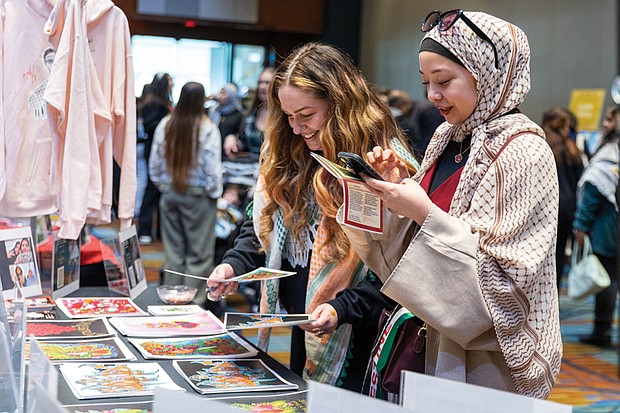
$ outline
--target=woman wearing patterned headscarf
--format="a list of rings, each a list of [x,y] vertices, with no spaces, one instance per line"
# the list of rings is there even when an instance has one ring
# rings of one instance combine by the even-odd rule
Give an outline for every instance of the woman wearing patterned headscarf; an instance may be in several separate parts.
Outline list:
[[[363,260],[385,282],[382,291],[424,320],[428,324],[426,374],[499,389],[539,398],[547,397],[559,372],[562,354],[555,269],[555,242],[558,208],[558,183],[553,155],[541,129],[517,109],[529,90],[529,48],[526,36],[517,26],[484,13],[453,10],[445,13],[431,12],[423,24],[424,37],[420,49],[420,69],[429,100],[439,109],[447,122],[440,125],[432,138],[420,169],[413,178],[409,178],[389,149],[375,148],[367,155],[372,164],[387,178],[400,175],[385,182],[364,178],[391,211],[386,213],[383,236],[345,228],[353,247]]]

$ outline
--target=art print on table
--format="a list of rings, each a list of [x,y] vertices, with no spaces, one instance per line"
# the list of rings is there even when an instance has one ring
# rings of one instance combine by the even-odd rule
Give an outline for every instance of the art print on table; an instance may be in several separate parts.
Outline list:
[[[56,301],[58,308],[62,310],[69,318],[89,318],[101,316],[143,316],[147,314],[134,303],[130,298],[122,297],[77,297],[75,298],[61,298]]]
[[[110,403],[73,405],[68,405],[62,406],[70,413],[153,413],[153,401],[147,401],[145,402]]]
[[[26,329],[26,333],[28,337],[33,336],[40,340],[82,339],[89,339],[109,337],[115,335],[115,333],[105,318],[94,318],[92,319],[70,320],[32,320],[27,322]]]
[[[60,238],[55,230],[53,238],[52,270],[51,273],[51,289],[53,298],[63,297],[79,289],[80,277],[80,241]]]
[[[5,298],[15,298],[15,288],[20,288],[22,297],[30,297],[42,294],[41,279],[36,260],[37,258],[33,248],[33,241],[30,227],[20,227],[0,230],[0,281]]]
[[[235,277],[224,280],[217,280],[223,282],[248,282],[265,280],[278,279],[291,276],[296,274],[296,272],[278,270],[262,267],[260,267],[252,271]]]
[[[221,334],[223,335],[203,337],[152,339],[138,339],[130,338],[129,342],[137,348],[145,359],[177,359],[216,358],[220,359],[227,358],[234,358],[255,357],[258,351],[244,341],[234,333]]]
[[[202,394],[225,392],[268,391],[276,390],[297,389],[298,386],[285,380],[270,369],[259,359],[244,359],[242,360],[212,360],[190,361],[174,361],[173,364],[175,368],[190,384],[196,391]]]
[[[190,304],[188,305],[151,305],[147,306],[148,313],[157,316],[167,316],[187,314],[197,313],[206,311],[201,306],[194,304]]]
[[[135,360],[136,358],[124,343],[116,337],[102,339],[69,341],[68,340],[56,341],[42,341],[38,344],[52,363],[69,362],[73,361],[90,362],[111,362]]]
[[[121,334],[133,337],[168,337],[197,336],[221,334],[225,332],[225,328],[219,319],[213,315],[209,310],[204,312],[180,316],[144,317],[136,317],[128,318],[112,317],[109,321]]]
[[[60,365],[60,371],[74,394],[79,399],[105,398],[153,395],[155,387],[162,386],[174,390],[184,391],[181,387],[177,386],[163,369],[156,363],[117,363],[95,364],[65,363]]]
[[[51,310],[55,307],[55,302],[50,295],[42,295],[41,296],[26,298],[24,300],[28,312],[44,311]],[[7,309],[11,310],[13,306],[13,299],[6,299],[5,302]]]
[[[123,258],[123,265],[128,284],[130,298],[134,299],[147,289],[147,284],[145,270],[141,257],[140,246],[135,226],[132,226],[119,232],[118,236]]]
[[[227,405],[234,408],[251,412],[262,413],[307,413],[307,390],[295,392],[273,395],[265,395],[255,394],[250,396],[216,397],[210,399]]]
[[[288,326],[299,325],[309,323],[314,321],[310,319],[310,314],[271,314],[249,313],[241,313],[227,312],[224,316],[224,324],[227,330],[232,330],[256,328],[268,328]]]

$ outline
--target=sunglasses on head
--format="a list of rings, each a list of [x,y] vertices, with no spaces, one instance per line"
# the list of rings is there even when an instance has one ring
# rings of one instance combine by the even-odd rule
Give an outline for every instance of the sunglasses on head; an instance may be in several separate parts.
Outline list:
[[[424,33],[428,32],[437,26],[439,31],[447,31],[460,19],[470,27],[478,37],[487,42],[493,47],[495,67],[498,70],[498,55],[496,47],[489,37],[475,24],[465,16],[463,10],[459,9],[455,9],[441,13],[440,11],[436,10],[429,13],[424,20],[421,27],[421,31]]]

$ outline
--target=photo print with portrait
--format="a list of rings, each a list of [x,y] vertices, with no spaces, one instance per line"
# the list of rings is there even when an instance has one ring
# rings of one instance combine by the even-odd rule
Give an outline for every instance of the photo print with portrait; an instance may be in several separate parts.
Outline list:
[[[41,281],[36,259],[37,258],[33,248],[33,239],[30,227],[19,227],[0,230],[0,280],[3,292],[5,298],[13,299],[16,295],[15,288],[19,288],[23,297],[32,297],[42,294]]]

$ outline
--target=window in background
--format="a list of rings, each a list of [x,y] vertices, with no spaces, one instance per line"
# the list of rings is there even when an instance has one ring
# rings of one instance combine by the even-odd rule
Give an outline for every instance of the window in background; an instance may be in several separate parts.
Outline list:
[[[178,40],[164,37],[132,35],[133,60],[135,75],[135,90],[136,96],[140,96],[144,85],[150,83],[156,73],[161,72],[167,72],[172,76],[174,83],[173,92],[173,101],[177,102],[182,86],[189,81],[202,82],[208,95],[218,93],[222,86],[231,81],[238,85],[241,95],[245,96],[255,88],[261,71],[265,63],[265,48],[261,46],[241,45],[233,45],[229,43],[212,41],[185,39]]]

